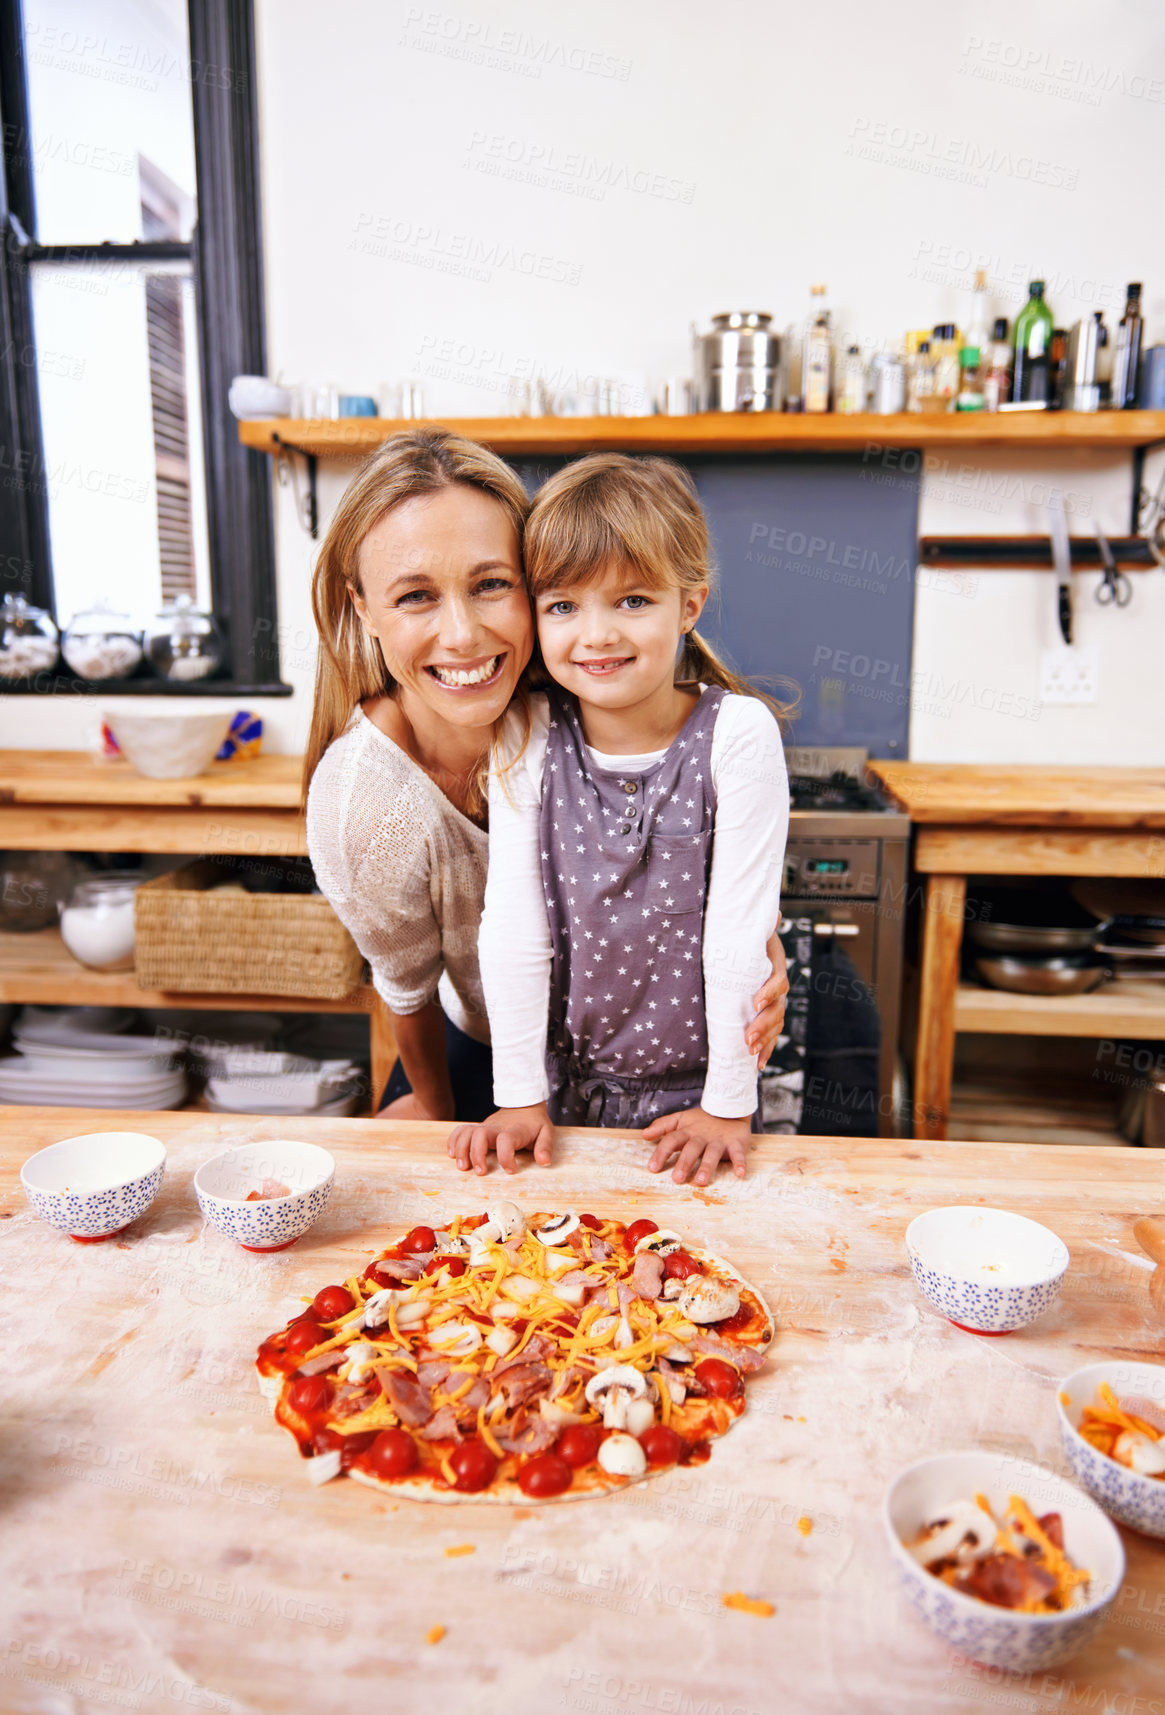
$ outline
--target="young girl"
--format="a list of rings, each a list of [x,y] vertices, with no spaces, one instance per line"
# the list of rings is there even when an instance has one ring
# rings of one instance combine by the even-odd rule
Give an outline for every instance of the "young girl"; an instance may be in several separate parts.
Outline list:
[[[502,1157],[529,1145],[545,1160],[555,1124],[640,1128],[657,1145],[647,1165],[654,1172],[675,1156],[674,1179],[707,1183],[725,1152],[743,1178],[757,1096],[757,1062],[745,1045],[752,995],[767,972],[766,943],[777,921],[788,816],[788,790],[779,727],[769,706],[724,668],[694,629],[708,595],[710,573],[707,525],[688,475],[668,460],[607,454],[585,457],[552,477],[536,498],[525,533],[526,567],[543,661],[553,683],[525,739],[507,725],[491,779],[489,869],[478,950],[493,1042],[495,1113],[483,1129]],[[465,1157],[483,1128],[464,1127],[451,1138],[450,1153]]]

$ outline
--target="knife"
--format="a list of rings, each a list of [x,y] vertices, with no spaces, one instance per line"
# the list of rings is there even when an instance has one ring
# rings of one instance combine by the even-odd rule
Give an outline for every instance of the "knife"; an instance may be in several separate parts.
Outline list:
[[[1059,627],[1064,643],[1070,646],[1072,641],[1071,555],[1067,526],[1062,507],[1056,499],[1048,504],[1053,558],[1058,580],[1058,611]]]

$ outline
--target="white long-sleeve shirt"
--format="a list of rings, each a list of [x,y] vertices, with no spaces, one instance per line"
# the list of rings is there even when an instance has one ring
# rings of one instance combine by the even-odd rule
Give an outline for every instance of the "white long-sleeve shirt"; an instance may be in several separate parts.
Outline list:
[[[753,1015],[752,996],[771,971],[765,946],[777,923],[789,809],[788,783],[778,723],[765,705],[752,697],[727,695],[718,710],[711,748],[711,767],[717,798],[711,869],[703,925],[702,961],[709,1058],[702,1100],[705,1111],[726,1119],[752,1115],[756,1105],[756,1062],[745,1046],[745,1030]],[[516,717],[508,717],[490,780],[489,862],[478,950],[494,1055],[494,1098],[499,1107],[525,1106],[548,1099],[546,1057],[552,942],[542,878],[540,830],[542,783],[549,719],[545,698],[533,698],[531,734],[518,761],[506,768],[521,739]],[[587,749],[593,768],[624,774],[654,766],[667,752],[614,756]]]

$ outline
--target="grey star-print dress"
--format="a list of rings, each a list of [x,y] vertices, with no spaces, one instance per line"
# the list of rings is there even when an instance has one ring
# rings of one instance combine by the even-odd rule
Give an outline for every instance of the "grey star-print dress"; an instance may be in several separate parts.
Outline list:
[[[592,766],[573,698],[551,688],[540,822],[542,870],[552,942],[552,959],[547,1057],[550,1115],[556,1123],[638,1129],[660,1115],[699,1105],[707,1072],[708,1050],[702,963],[703,920],[712,853],[716,798],[711,767],[712,739],[724,690],[707,688],[663,758],[646,769],[615,773]]]

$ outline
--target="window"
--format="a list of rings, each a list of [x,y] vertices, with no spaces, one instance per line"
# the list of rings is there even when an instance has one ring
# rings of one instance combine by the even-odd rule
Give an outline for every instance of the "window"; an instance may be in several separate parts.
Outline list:
[[[269,461],[240,447],[225,396],[233,374],[265,372],[251,0],[0,0],[0,105],[4,148],[0,321],[0,590],[21,590],[65,626],[73,614],[103,600],[145,623],[162,602],[183,594],[213,610],[228,643],[218,676],[180,692],[286,694],[277,667]],[[173,688],[141,669],[130,679],[100,688],[155,693]],[[71,689],[66,678],[29,688]]]

